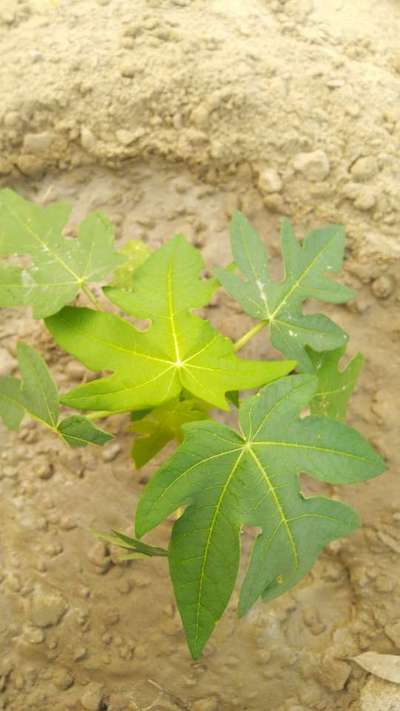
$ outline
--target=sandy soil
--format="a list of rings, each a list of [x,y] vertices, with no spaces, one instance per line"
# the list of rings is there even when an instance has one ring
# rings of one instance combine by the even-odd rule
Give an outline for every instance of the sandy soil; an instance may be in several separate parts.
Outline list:
[[[100,208],[115,222],[119,241],[138,236],[156,245],[179,230],[201,247],[207,264],[228,262],[227,219],[239,206],[263,233],[279,273],[277,230],[281,214],[290,215],[299,229],[329,220],[346,224],[350,236],[344,279],[360,291],[355,303],[327,310],[351,335],[351,352],[364,351],[367,361],[350,413],[350,421],[372,441],[388,461],[388,472],[377,481],[332,492],[360,509],[364,527],[351,538],[330,546],[308,577],[291,594],[267,605],[260,603],[239,623],[235,616],[235,599],[201,660],[194,664],[188,656],[164,563],[158,561],[117,564],[114,552],[95,541],[89,529],[130,528],[136,500],[153,467],[133,472],[124,417],[113,417],[108,424],[119,439],[101,451],[70,452],[36,426],[26,425],[16,437],[2,431],[0,519],[3,523],[0,581],[0,707],[18,711],[169,711],[180,709],[191,711],[395,711],[400,708],[400,687],[370,677],[351,660],[360,650],[400,653],[400,502],[397,404],[400,398],[398,185],[399,177],[400,8],[397,2],[313,0],[208,0],[170,0],[28,1],[4,0],[0,3],[1,89],[0,128],[0,182],[42,202],[68,198],[75,204],[74,222],[93,208]],[[19,337],[42,349],[62,389],[85,378],[85,370],[55,349],[45,330],[26,313],[4,310],[0,324],[0,369],[3,374],[15,370],[15,344]],[[237,339],[249,324],[229,298],[220,294],[207,315],[229,336]],[[268,356],[268,347],[261,334],[248,348],[247,356]],[[153,542],[165,543],[172,523],[167,521],[152,537]],[[307,480],[308,491],[318,488]]]

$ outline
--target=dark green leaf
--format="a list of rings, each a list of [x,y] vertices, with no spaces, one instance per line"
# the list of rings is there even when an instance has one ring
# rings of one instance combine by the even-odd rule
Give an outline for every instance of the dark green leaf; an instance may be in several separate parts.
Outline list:
[[[346,535],[358,525],[358,517],[352,509],[341,503],[321,497],[304,498],[299,489],[298,475],[303,472],[333,484],[359,482],[375,476],[385,469],[382,460],[359,434],[345,425],[327,418],[299,417],[315,392],[317,380],[314,376],[302,375],[281,379],[244,401],[240,409],[240,434],[222,425],[210,421],[185,425],[185,442],[147,485],[138,507],[136,519],[136,534],[140,537],[182,506],[187,508],[174,525],[169,551],[170,569],[176,596],[192,655],[197,658],[228,603],[237,577],[240,549],[240,530],[243,525],[259,527],[262,531],[256,540],[240,597],[240,614],[244,614],[260,595],[275,597],[296,584],[311,567],[324,545],[335,538]]]
[[[305,299],[311,298],[340,304],[354,297],[354,291],[327,278],[328,273],[339,271],[342,265],[345,241],[344,229],[339,226],[329,226],[309,232],[302,243],[297,241],[290,223],[286,220],[282,223],[281,240],[285,271],[284,281],[274,282],[270,275],[266,250],[258,235],[241,213],[235,213],[231,225],[231,241],[234,260],[244,279],[229,270],[216,269],[216,276],[222,285],[241,305],[245,311],[256,319],[267,322],[270,330],[272,344],[284,355],[297,361],[300,369],[312,373],[313,367],[306,350],[306,345],[317,351],[330,350],[341,346],[347,341],[347,335],[327,317],[320,314],[306,315],[302,314],[302,305]]]
[[[228,400],[229,401],[237,408],[238,408],[240,403],[238,391],[230,391],[232,392],[228,392],[226,396]]]
[[[101,446],[112,439],[112,435],[97,427],[89,420],[83,416],[73,415],[61,421],[58,427],[58,431],[65,441],[72,447],[80,447],[92,444]]]
[[[27,412],[32,416],[51,428],[56,428],[59,415],[59,399],[56,386],[42,357],[33,349],[23,342],[19,342],[17,348],[17,354],[18,362],[22,379],[22,401]]]
[[[9,429],[18,429],[25,413],[27,413],[51,429],[56,429],[59,415],[59,401],[56,387],[45,362],[37,352],[25,343],[19,342],[17,346],[17,357],[22,380],[9,376],[0,378],[0,415]]]
[[[339,362],[345,352],[345,347],[331,351],[320,353],[309,350],[308,353],[318,377],[318,388],[310,404],[311,414],[326,416],[335,419],[345,419],[348,403],[365,360],[360,353],[350,360],[343,370],[338,369]]]
[[[11,430],[18,430],[25,413],[25,408],[21,390],[21,383],[18,379],[11,376],[4,376],[0,378],[0,415],[7,428]]]
[[[92,422],[83,416],[75,415],[66,418],[59,423],[59,398],[56,386],[42,357],[33,349],[23,342],[19,342],[17,348],[17,355],[22,381],[8,376],[0,379],[0,415],[9,429],[18,429],[25,412],[61,436],[71,447],[77,447],[93,444],[101,445],[113,438],[111,435],[94,426]]]

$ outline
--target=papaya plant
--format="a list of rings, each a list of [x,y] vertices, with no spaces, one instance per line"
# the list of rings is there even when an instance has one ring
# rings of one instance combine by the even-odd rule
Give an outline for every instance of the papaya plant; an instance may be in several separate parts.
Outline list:
[[[97,212],[83,220],[75,237],[63,236],[71,208],[60,202],[44,208],[25,200],[10,190],[0,191],[0,307],[31,306],[34,318],[41,318],[57,345],[100,376],[60,395],[43,358],[25,343],[18,343],[17,356],[21,377],[0,377],[0,415],[8,428],[17,430],[25,416],[31,416],[72,446],[102,445],[112,437],[92,422],[116,413],[129,413],[128,429],[134,433],[132,456],[138,468],[148,462],[174,439],[179,446],[148,482],[138,503],[133,536],[115,531],[100,536],[123,550],[123,558],[167,557],[177,604],[192,656],[198,658],[228,604],[238,576],[241,532],[246,525],[259,528],[240,590],[238,613],[243,616],[258,599],[270,600],[288,591],[306,575],[325,545],[360,526],[358,514],[344,503],[322,496],[304,496],[298,477],[302,473],[333,484],[362,482],[384,472],[384,462],[363,437],[345,423],[347,405],[364,360],[359,353],[341,370],[339,364],[346,351],[348,335],[323,313],[302,313],[307,299],[342,304],[355,296],[353,291],[330,277],[342,268],[345,244],[344,228],[333,225],[314,230],[298,241],[289,220],[282,221],[281,240],[284,274],[281,281],[272,280],[266,246],[242,214],[235,214],[230,225],[233,265],[215,270],[212,278],[205,278],[202,254],[178,234],[155,251],[132,239],[118,252],[110,222]],[[195,311],[206,307],[217,289],[224,288],[256,322],[235,344]],[[264,333],[283,360],[247,360],[236,355],[259,331]],[[168,549],[143,542],[142,537],[175,512]],[[236,409],[238,426],[231,428],[216,419],[217,411],[225,412]]]

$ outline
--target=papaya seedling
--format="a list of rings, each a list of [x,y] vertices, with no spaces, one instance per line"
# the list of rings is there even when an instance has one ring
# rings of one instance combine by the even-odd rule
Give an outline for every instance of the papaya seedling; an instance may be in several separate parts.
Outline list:
[[[123,558],[167,557],[176,600],[192,657],[198,658],[228,604],[238,576],[241,532],[246,526],[259,528],[241,587],[238,611],[243,616],[258,599],[270,600],[290,590],[307,573],[326,544],[353,531],[360,524],[358,514],[346,504],[321,496],[304,496],[298,477],[302,473],[332,484],[363,482],[383,472],[384,461],[361,435],[345,423],[347,405],[363,363],[359,353],[342,369],[338,366],[346,350],[348,335],[323,313],[303,314],[306,299],[342,304],[353,297],[353,291],[330,277],[342,268],[345,243],[344,228],[334,225],[313,230],[298,241],[289,220],[282,221],[281,238],[284,276],[280,282],[271,278],[267,251],[262,240],[243,215],[237,212],[230,225],[233,262],[228,268],[216,268],[213,278],[202,277],[204,266],[201,254],[179,234],[153,252],[140,243],[129,241],[119,253],[115,247],[112,226],[99,212],[85,218],[74,239],[62,235],[71,209],[62,203],[42,208],[7,190],[0,191],[0,307],[32,306],[33,318],[41,318],[57,345],[101,376],[60,395],[44,361],[28,344],[19,343],[17,353],[21,377],[0,377],[0,415],[8,428],[17,429],[28,414],[72,446],[103,445],[111,437],[92,423],[114,413],[129,413],[129,428],[134,434],[132,456],[138,468],[149,461],[174,439],[179,446],[148,482],[138,503],[133,536],[115,531],[100,536],[123,550]],[[207,306],[217,288],[224,288],[256,322],[235,344],[194,311]],[[247,360],[236,355],[258,332],[262,332],[285,358],[281,360]],[[175,512],[168,549],[143,542],[142,537]],[[224,412],[237,409],[237,427],[228,427],[216,419],[216,408]],[[103,286],[101,300],[91,285]],[[62,406],[79,412],[61,415]],[[134,319],[149,322],[141,329]]]

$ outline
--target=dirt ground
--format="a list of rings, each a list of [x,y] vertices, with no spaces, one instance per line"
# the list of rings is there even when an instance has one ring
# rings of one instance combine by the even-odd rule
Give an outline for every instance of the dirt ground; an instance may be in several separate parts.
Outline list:
[[[227,223],[231,212],[239,206],[262,232],[279,274],[278,227],[281,215],[290,215],[299,231],[329,221],[345,223],[349,237],[344,281],[359,290],[357,299],[348,305],[325,309],[351,334],[350,353],[364,352],[366,364],[350,410],[350,422],[372,441],[388,462],[387,474],[366,484],[325,490],[353,504],[361,513],[364,527],[350,538],[330,545],[310,574],[293,592],[267,605],[260,602],[240,623],[235,616],[236,597],[199,662],[190,660],[163,560],[117,564],[115,553],[94,539],[90,529],[130,531],[136,500],[155,465],[133,471],[126,417],[115,416],[106,425],[118,438],[101,450],[71,451],[30,422],[15,436],[1,429],[0,512],[3,533],[0,546],[0,707],[12,711],[349,711],[400,711],[400,687],[367,674],[351,660],[363,650],[400,654],[400,468],[398,403],[400,399],[399,239],[400,123],[400,7],[397,0],[176,0],[0,0],[0,182],[42,203],[65,198],[74,203],[74,223],[92,209],[102,209],[115,224],[119,243],[133,237],[158,245],[179,230],[201,249],[208,266],[229,262]],[[61,388],[65,389],[87,377],[85,369],[58,351],[40,323],[32,321],[28,312],[3,310],[0,322],[0,373],[14,373],[16,341],[22,338],[43,351]],[[238,338],[250,324],[230,298],[219,293],[207,315],[229,337]],[[261,333],[243,353],[252,358],[271,353]],[[165,545],[172,524],[166,521],[149,539]],[[322,486],[306,481],[307,491],[320,491]],[[243,548],[249,547],[249,534],[243,533]]]

